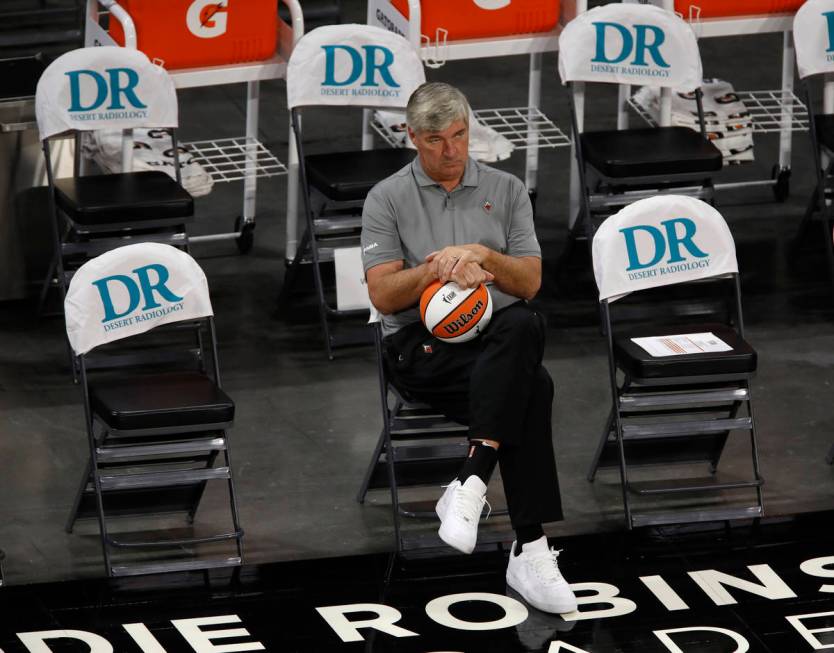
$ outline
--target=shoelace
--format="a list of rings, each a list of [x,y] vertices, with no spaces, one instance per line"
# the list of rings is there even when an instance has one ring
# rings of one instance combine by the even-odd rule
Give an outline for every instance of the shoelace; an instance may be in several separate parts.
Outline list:
[[[538,578],[547,583],[556,583],[565,582],[558,568],[557,559],[561,550],[556,550],[552,548],[549,551],[532,555],[531,562],[533,569]]]
[[[466,488],[461,485],[455,492],[452,506],[452,509],[463,517],[468,521],[479,521],[484,504],[487,506],[488,510],[485,520],[491,515],[491,506],[486,497],[477,497],[476,493]],[[445,489],[451,486],[452,484],[440,486]],[[480,503],[470,499],[470,497],[479,499]]]

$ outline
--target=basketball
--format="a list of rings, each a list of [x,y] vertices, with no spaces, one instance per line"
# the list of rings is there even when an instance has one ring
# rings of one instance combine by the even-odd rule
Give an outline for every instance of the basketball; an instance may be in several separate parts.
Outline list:
[[[439,280],[431,283],[422,293],[420,303],[420,316],[427,329],[438,339],[452,343],[466,342],[478,336],[487,326],[491,318],[493,308],[491,296],[486,286],[482,284],[474,288],[462,289],[457,283],[450,281],[443,284]]]

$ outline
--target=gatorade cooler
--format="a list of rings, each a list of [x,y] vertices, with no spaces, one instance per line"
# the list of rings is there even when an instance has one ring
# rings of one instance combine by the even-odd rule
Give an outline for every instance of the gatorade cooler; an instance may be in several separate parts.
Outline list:
[[[119,4],[129,13],[135,23],[139,48],[151,59],[163,60],[166,70],[240,63],[269,59],[275,53],[278,40],[277,0],[119,0]],[[124,33],[120,23],[111,17],[109,29],[112,37],[119,45],[124,45]]]
[[[434,40],[438,27],[448,31],[448,39],[453,40],[478,38],[549,31],[555,27],[560,15],[560,0],[511,0],[507,5],[497,9],[489,9],[489,5],[499,5],[504,3],[494,0],[421,0],[421,33]],[[409,17],[408,0],[391,0],[391,4],[405,17]]]
[[[690,7],[700,8],[700,18],[706,18],[763,14],[788,13],[795,13],[805,0],[675,0],[675,10],[680,13],[687,19],[690,15]]]

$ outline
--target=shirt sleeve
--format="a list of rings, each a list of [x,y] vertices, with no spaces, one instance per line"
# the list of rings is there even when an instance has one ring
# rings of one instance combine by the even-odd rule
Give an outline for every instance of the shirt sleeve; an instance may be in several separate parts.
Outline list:
[[[507,250],[505,254],[516,257],[541,257],[541,249],[536,236],[534,224],[532,204],[526,189],[521,180],[516,179],[512,189],[513,197],[509,227],[507,238]]]
[[[383,263],[405,259],[396,223],[396,214],[392,201],[376,186],[367,196],[363,206],[361,240],[363,268],[366,272],[370,268]]]

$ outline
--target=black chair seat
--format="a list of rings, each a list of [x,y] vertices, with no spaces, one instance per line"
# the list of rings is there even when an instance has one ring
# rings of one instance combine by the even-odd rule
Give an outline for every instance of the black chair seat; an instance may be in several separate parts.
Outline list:
[[[725,325],[714,323],[676,325],[660,328],[653,326],[616,335],[614,342],[614,350],[618,366],[634,378],[650,379],[706,375],[747,374],[754,372],[757,366],[757,355],[754,349],[731,328]],[[630,338],[654,336],[672,335],[710,332],[732,347],[731,351],[721,352],[677,355],[665,357],[654,357],[633,342]]]
[[[834,151],[834,114],[823,114],[814,116],[817,138],[821,144],[830,150]]]
[[[192,196],[173,179],[162,171],[144,171],[132,173],[124,173],[64,178],[55,181],[57,204],[78,225],[103,227],[109,224],[122,224],[126,222],[158,221],[168,219],[184,219],[193,216],[194,204]]]
[[[621,130],[592,131],[581,134],[581,143],[585,161],[607,177],[621,178],[710,172],[720,170],[723,164],[722,155],[716,146],[702,137],[700,133],[685,127],[659,127]]]
[[[90,400],[94,413],[113,429],[123,430],[196,426],[203,424],[219,424],[232,422],[234,415],[234,403],[212,379],[197,372],[181,372],[177,373],[147,374],[90,382]]]
[[[393,174],[412,162],[416,154],[413,150],[402,148],[389,148],[385,149],[320,154],[305,156],[305,165],[310,185],[314,187],[330,199],[336,201],[362,200],[375,184]]]

